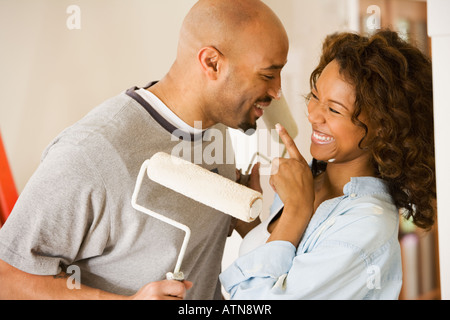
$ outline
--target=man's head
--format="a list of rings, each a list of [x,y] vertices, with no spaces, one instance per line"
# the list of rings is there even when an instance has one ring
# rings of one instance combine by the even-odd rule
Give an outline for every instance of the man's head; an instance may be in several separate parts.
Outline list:
[[[262,109],[268,106],[272,99],[278,99],[281,94],[281,70],[286,63],[289,43],[285,29],[279,19],[269,7],[259,0],[199,0],[186,17],[181,30],[177,58],[174,68],[183,80],[190,79],[190,88],[200,100],[198,103],[203,119],[196,119],[204,122],[204,128],[219,122],[231,127],[246,130],[256,127],[256,120],[264,114]]]

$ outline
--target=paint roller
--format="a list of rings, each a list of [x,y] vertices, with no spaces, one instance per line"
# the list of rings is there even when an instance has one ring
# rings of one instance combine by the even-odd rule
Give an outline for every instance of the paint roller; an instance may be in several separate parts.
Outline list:
[[[146,174],[153,181],[172,190],[184,195],[196,201],[243,221],[248,222],[254,221],[261,213],[263,204],[262,199],[262,194],[192,163],[177,157],[161,152],[155,154],[152,158],[143,163],[137,178],[135,189],[132,196],[132,206],[137,210],[175,227],[185,232],[185,236],[175,268],[174,273],[170,272],[166,274],[167,279],[180,281],[184,280],[184,274],[180,271],[182,262],[190,237],[191,232],[189,227],[137,204],[137,199],[141,185]]]
[[[293,117],[289,106],[286,100],[284,95],[281,94],[279,100],[273,100],[271,104],[264,112],[262,119],[266,126],[269,131],[276,130],[275,126],[278,124],[282,124],[292,138],[293,140],[298,134],[298,127]],[[252,157],[248,167],[246,171],[241,173],[239,182],[245,185],[248,183],[250,176],[251,169],[256,159],[260,158],[271,164],[271,159],[259,152],[256,152]],[[282,144],[281,138],[277,135],[271,134],[272,139],[274,139],[278,143]],[[285,147],[281,157],[284,157],[286,153],[286,149]]]
[[[268,130],[275,130],[275,127],[278,123],[282,125],[293,139],[298,135],[298,127],[293,117],[289,106],[283,94],[279,100],[273,100],[269,108],[266,109],[262,118]],[[281,139],[276,135],[272,135],[273,139],[275,139],[281,143]]]

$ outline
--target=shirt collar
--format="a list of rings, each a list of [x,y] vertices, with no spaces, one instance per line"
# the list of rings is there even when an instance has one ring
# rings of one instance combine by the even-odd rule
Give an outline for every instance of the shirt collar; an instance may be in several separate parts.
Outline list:
[[[352,198],[357,198],[368,195],[379,194],[386,193],[384,194],[389,194],[389,189],[387,183],[381,179],[373,177],[353,177],[350,182],[346,184],[343,190],[345,196]]]

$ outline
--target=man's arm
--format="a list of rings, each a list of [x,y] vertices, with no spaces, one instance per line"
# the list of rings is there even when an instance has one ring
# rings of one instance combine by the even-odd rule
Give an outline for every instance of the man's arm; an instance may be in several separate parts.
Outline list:
[[[70,289],[67,285],[67,281],[68,275],[64,273],[54,276],[43,276],[28,274],[0,260],[0,300],[12,299],[15,300],[31,300],[35,299],[44,300],[131,300],[175,300],[184,299],[187,290],[192,287],[192,283],[187,281],[183,282],[166,280],[162,281],[149,283],[143,287],[133,296],[124,296],[113,294],[108,292],[82,285],[80,289]]]

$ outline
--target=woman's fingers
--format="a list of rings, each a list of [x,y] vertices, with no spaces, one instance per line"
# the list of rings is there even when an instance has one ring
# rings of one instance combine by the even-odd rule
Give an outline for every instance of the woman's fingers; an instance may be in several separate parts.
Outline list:
[[[290,158],[298,161],[302,163],[307,165],[307,163],[303,156],[301,154],[296,145],[294,141],[286,130],[281,124],[277,124],[276,129],[282,141],[285,146]]]

